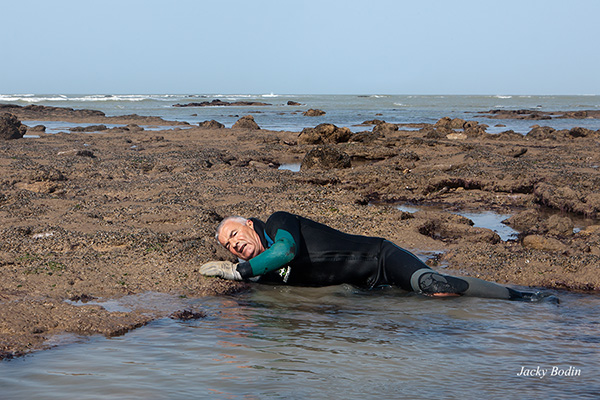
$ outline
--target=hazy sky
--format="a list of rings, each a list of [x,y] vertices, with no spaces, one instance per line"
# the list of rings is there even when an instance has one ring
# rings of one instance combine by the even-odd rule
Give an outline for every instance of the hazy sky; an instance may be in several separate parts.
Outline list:
[[[145,94],[177,93],[382,94],[600,94],[600,35],[598,28],[600,0],[496,0],[385,1],[381,0],[293,0],[194,0],[96,0],[30,0],[18,1],[0,0],[0,18],[2,30],[0,72],[0,94],[51,93]]]

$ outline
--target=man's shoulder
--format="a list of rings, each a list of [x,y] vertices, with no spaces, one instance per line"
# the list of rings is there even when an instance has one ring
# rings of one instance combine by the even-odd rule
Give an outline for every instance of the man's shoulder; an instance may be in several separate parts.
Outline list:
[[[267,221],[277,220],[282,219],[288,219],[292,218],[295,219],[299,217],[300,216],[284,211],[277,211],[272,214],[269,217]]]

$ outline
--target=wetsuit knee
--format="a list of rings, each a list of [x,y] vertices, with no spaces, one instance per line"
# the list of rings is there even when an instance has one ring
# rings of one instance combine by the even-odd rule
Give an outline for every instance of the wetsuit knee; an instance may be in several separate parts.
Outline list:
[[[411,286],[415,292],[421,293],[427,295],[431,295],[440,293],[449,294],[462,294],[468,290],[469,286],[467,282],[461,279],[450,276],[442,275],[430,269],[421,269],[412,274],[411,280]]]
[[[440,274],[430,269],[422,269],[415,272],[411,278],[411,286],[415,292],[430,295],[441,293],[446,294],[454,294],[477,297],[504,299],[515,299],[521,293],[492,282],[488,282],[477,278],[467,277],[461,277],[461,278]]]

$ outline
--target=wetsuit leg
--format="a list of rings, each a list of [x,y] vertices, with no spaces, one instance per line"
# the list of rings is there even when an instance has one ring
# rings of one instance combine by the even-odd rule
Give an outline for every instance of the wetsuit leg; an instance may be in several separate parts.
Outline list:
[[[478,297],[514,300],[526,300],[528,293],[523,293],[494,283],[471,277],[457,277],[439,274],[424,263],[413,254],[389,242],[385,241],[382,247],[382,257],[384,257],[384,272],[387,283],[397,286],[407,290],[427,295],[442,294],[454,294]]]

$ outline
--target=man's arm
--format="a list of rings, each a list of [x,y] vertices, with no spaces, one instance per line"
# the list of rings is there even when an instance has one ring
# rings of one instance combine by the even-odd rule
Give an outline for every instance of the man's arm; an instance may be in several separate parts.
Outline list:
[[[246,262],[242,262],[238,265],[237,270],[240,274],[242,278],[247,278],[267,273],[283,267],[296,257],[297,250],[297,245],[291,233],[283,229],[278,229],[272,246],[257,256]]]

